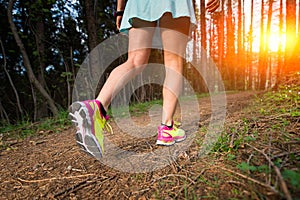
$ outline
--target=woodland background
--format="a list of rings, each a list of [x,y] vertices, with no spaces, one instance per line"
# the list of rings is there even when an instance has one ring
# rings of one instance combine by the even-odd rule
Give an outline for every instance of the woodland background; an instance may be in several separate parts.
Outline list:
[[[58,115],[61,110],[66,110],[72,101],[72,90],[77,71],[89,52],[104,40],[117,33],[115,25],[114,13],[116,9],[116,0],[85,1],[79,0],[45,0],[0,0],[0,83],[0,119],[1,126],[10,123],[14,124],[23,120],[36,121],[45,117]],[[192,58],[199,61],[203,70],[203,76],[211,77],[210,81],[215,82],[213,74],[217,73],[211,66],[210,57],[214,61],[222,77],[225,89],[239,91],[276,89],[283,77],[290,73],[299,70],[300,56],[300,11],[299,0],[221,0],[220,10],[212,14],[207,14],[204,0],[193,0],[199,27],[192,33],[193,41],[191,50],[187,52],[187,58]],[[202,78],[189,63],[189,59],[186,59],[185,75],[195,90],[200,93],[207,93],[208,89]],[[131,101],[135,102],[141,102],[161,97],[161,88],[154,86],[144,86],[154,88],[150,90],[140,89]],[[151,58],[151,62],[162,62],[162,51],[154,50]],[[110,71],[125,59],[124,57],[111,66]],[[271,35],[277,30],[277,37]],[[104,83],[102,79],[99,87]],[[216,86],[213,90],[218,90]]]

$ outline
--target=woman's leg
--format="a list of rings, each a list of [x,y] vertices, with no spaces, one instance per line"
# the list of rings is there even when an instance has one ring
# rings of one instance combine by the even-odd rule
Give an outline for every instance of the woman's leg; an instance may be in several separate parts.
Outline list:
[[[187,36],[189,32],[190,25],[190,21],[188,17],[183,17],[174,19],[170,13],[166,13],[160,20],[161,33],[162,41],[164,49],[164,63],[166,67],[166,75],[163,90],[163,110],[162,123],[166,125],[171,125],[176,107],[178,98],[181,91],[182,84],[183,62],[183,57],[185,53],[187,41],[188,41]]]
[[[90,101],[74,102],[71,106],[71,110],[70,114],[73,119],[72,121],[76,124],[76,137],[77,143],[81,146],[82,150],[97,158],[101,158],[104,151],[104,129],[108,128],[105,125],[107,121],[107,117],[102,109],[107,109],[113,97],[126,83],[142,70],[147,62],[150,54],[153,34],[154,33],[153,28],[144,28],[134,27],[129,32],[129,45],[128,60],[123,64],[114,69],[98,95],[97,99],[98,101]],[[156,25],[156,22],[144,22],[140,20],[133,20],[139,22],[147,27]],[[99,101],[102,103],[103,107],[99,105]]]
[[[97,98],[102,104],[107,111],[109,105],[114,97],[129,81],[143,70],[148,61],[151,51],[152,42],[152,38],[154,33],[154,28],[146,28],[149,27],[155,27],[157,22],[148,22],[137,19],[133,19],[133,24],[134,28],[129,29],[129,46],[128,57],[127,61],[116,68],[112,71],[109,77],[102,88]]]

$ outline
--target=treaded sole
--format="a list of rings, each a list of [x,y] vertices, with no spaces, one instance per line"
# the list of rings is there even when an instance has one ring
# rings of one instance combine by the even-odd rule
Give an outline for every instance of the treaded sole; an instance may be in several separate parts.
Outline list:
[[[98,148],[97,144],[92,136],[88,134],[85,135],[84,140],[83,139],[83,135],[80,131],[79,132],[80,128],[76,122],[72,121],[73,125],[76,126],[77,131],[75,135],[75,140],[76,138],[77,144],[81,150],[90,156],[100,159],[102,156],[102,151]],[[72,119],[76,120],[75,113],[78,112],[81,117],[82,117],[84,126],[85,128],[90,129],[91,127],[89,120],[89,114],[85,106],[82,102],[74,102],[69,108],[70,113],[69,115]]]

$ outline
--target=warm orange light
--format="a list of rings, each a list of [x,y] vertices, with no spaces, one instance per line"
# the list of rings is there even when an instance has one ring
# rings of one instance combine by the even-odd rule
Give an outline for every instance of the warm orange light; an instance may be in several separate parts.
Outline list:
[[[280,44],[281,45],[281,49],[284,50],[286,43],[286,36],[284,34],[276,33],[269,33],[271,34],[267,36],[267,40],[269,49],[269,51],[274,52],[278,52],[279,48]]]
[[[296,47],[297,49],[297,38],[295,33],[293,34],[289,32],[288,32],[286,36],[285,47],[285,51],[288,53],[290,53],[294,51],[295,49]]]

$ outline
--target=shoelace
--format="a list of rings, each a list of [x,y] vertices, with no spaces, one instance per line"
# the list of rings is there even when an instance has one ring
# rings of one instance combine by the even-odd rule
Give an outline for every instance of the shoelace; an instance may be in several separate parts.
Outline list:
[[[101,114],[100,114],[106,121],[105,122],[104,129],[108,132],[112,134],[113,134],[113,130],[111,126],[108,122],[108,121],[110,118],[108,115],[104,116]],[[100,110],[99,112],[101,113]]]
[[[111,126],[108,122],[106,122],[104,128],[106,131],[112,134],[113,134],[113,130]]]
[[[174,119],[173,124],[174,125],[176,126],[176,128],[181,126],[181,122],[175,121]]]

